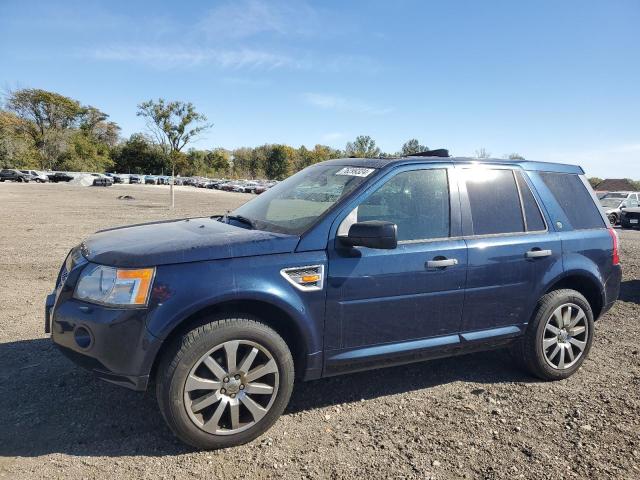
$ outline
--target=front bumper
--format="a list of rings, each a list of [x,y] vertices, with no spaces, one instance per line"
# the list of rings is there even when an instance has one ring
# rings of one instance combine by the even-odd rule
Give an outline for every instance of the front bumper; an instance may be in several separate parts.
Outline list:
[[[146,324],[147,309],[132,309],[112,308],[88,303],[73,298],[73,289],[80,272],[87,263],[80,260],[77,264],[67,261],[61,272],[56,290],[46,298],[45,311],[45,332],[51,334],[51,338],[64,354],[77,364],[91,371],[103,380],[137,390],[146,390],[153,361],[160,347],[161,341],[148,332]]]

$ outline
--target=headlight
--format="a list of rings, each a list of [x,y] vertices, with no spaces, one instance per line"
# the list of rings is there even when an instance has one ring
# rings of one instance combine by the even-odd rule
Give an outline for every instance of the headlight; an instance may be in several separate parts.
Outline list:
[[[155,271],[155,268],[139,269],[121,269],[99,265],[89,265],[82,271],[74,292],[74,297],[81,300],[101,304],[117,306],[143,306],[147,304],[150,290]]]

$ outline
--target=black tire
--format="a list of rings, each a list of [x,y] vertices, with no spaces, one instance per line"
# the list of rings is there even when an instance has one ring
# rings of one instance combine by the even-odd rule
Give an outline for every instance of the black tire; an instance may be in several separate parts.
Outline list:
[[[618,221],[618,217],[616,214],[612,213],[608,215],[608,218],[610,222],[611,226],[613,226],[617,225]]]
[[[575,290],[567,289],[562,289],[548,293],[540,299],[534,316],[522,340],[515,344],[512,351],[518,358],[523,367],[527,369],[531,374],[541,379],[553,381],[567,378],[578,370],[588,355],[592,344],[594,331],[594,320],[591,306],[584,296]],[[547,321],[556,309],[565,304],[573,304],[581,308],[585,315],[585,322],[586,330],[583,338],[586,344],[582,353],[575,363],[569,367],[564,369],[553,368],[546,359],[543,346],[543,341]]]
[[[288,404],[293,388],[295,375],[293,358],[285,341],[271,328],[250,316],[243,315],[235,318],[214,318],[209,322],[186,333],[175,341],[161,359],[156,376],[156,390],[159,407],[166,422],[177,437],[184,442],[199,449],[218,449],[240,445],[251,441],[267,431],[278,419]],[[247,429],[239,432],[222,435],[205,432],[190,418],[185,401],[185,384],[190,371],[213,347],[234,340],[254,342],[264,347],[272,356],[278,368],[278,387],[270,407],[264,416]]]

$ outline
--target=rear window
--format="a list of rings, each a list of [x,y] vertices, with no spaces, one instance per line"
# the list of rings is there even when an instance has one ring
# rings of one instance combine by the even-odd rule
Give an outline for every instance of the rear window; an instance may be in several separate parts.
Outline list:
[[[524,224],[520,199],[513,171],[481,168],[463,169],[463,175],[469,198],[473,229],[473,235],[482,235],[512,233],[524,232]]]
[[[595,204],[591,195],[577,174],[572,174],[545,172],[540,174],[540,178],[548,188],[564,212],[572,227],[577,230],[584,229],[602,228],[605,227],[604,221],[598,208]]]

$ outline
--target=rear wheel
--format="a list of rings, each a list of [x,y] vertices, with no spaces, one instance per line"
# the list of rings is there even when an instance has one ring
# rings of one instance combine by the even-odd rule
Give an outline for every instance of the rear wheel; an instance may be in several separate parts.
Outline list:
[[[568,289],[564,289],[551,292],[542,297],[538,304],[538,308],[525,336],[516,347],[525,367],[534,375],[545,380],[559,380],[569,377],[578,370],[588,355],[593,339],[594,325],[593,314],[590,305],[583,295],[576,291]]]
[[[608,219],[609,219],[611,225],[614,226],[618,223],[618,216],[614,213],[612,213],[608,215]]]
[[[160,410],[171,429],[183,441],[198,448],[215,449],[239,445],[253,440],[272,426],[284,410],[288,402],[293,388],[294,372],[293,360],[289,349],[283,339],[269,327],[252,318],[223,318],[208,323],[189,332],[180,339],[164,357],[158,370],[157,394]]]

